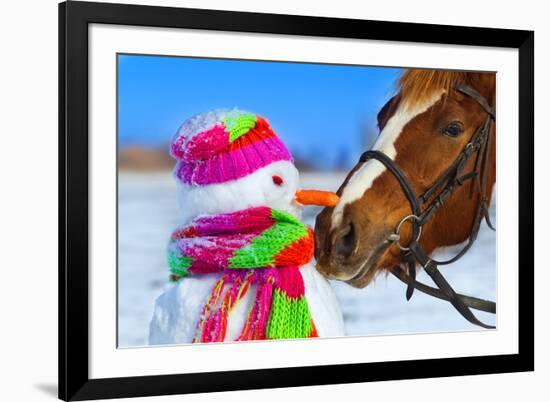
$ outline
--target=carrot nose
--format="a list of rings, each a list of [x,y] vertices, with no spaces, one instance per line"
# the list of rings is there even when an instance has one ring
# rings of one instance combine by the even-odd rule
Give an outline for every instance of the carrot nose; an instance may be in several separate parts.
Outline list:
[[[327,191],[315,190],[298,190],[296,193],[295,198],[297,202],[303,205],[313,205],[330,207],[334,207],[339,201],[339,196],[335,193]]]

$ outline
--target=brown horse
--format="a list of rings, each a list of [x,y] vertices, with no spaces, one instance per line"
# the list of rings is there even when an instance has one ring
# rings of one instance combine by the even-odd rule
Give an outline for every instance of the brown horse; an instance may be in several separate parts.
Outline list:
[[[373,147],[391,160],[403,173],[415,194],[421,195],[449,170],[487,118],[487,112],[474,97],[466,95],[455,88],[464,85],[471,87],[491,105],[495,103],[495,73],[459,72],[409,69],[400,78],[398,92],[378,113],[379,136]],[[324,209],[317,218],[315,230],[317,269],[327,277],[344,281],[355,287],[365,288],[378,274],[403,264],[402,253],[397,243],[390,240],[399,222],[414,212],[395,174],[389,171],[387,166],[374,158],[355,165],[339,189],[340,202],[334,207]],[[493,139],[486,150],[486,178],[483,182],[483,192],[478,181],[473,180],[456,187],[445,202],[423,226],[418,243],[428,255],[440,247],[455,245],[467,241],[477,222],[476,213],[480,205],[488,207],[496,176],[495,126],[488,129]],[[412,239],[412,222],[405,220],[401,232],[400,244],[407,245]],[[464,167],[465,172],[474,171],[477,157],[473,154]],[[489,195],[485,204],[481,199],[482,194]]]

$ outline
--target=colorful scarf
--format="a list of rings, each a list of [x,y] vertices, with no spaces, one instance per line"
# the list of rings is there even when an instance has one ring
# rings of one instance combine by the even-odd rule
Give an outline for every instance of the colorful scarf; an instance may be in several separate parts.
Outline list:
[[[188,225],[177,230],[172,234],[169,246],[168,261],[172,273],[177,278],[221,271],[222,275],[215,285],[202,310],[194,342],[222,342],[225,338],[229,315],[233,307],[247,292],[253,283],[257,286],[254,301],[238,340],[276,339],[317,337],[317,333],[305,298],[304,283],[298,267],[309,262],[313,256],[314,242],[312,230],[288,213],[264,207],[257,207],[231,213],[198,217]]]

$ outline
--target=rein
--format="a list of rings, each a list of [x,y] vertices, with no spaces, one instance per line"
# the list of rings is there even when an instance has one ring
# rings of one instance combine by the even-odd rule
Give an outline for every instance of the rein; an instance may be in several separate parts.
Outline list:
[[[458,260],[469,250],[476,240],[483,219],[491,229],[495,230],[490,220],[487,204],[488,199],[486,192],[488,161],[492,140],[492,126],[495,120],[495,110],[479,92],[467,85],[459,85],[453,89],[474,99],[483,108],[487,115],[485,122],[478,128],[468,143],[448,169],[424,193],[417,197],[406,175],[393,160],[380,151],[372,150],[364,152],[360,158],[360,163],[373,159],[383,164],[397,180],[410,204],[412,213],[404,217],[398,224],[393,234],[389,236],[388,241],[395,243],[402,252],[402,261],[407,267],[407,275],[398,265],[392,269],[392,273],[407,285],[406,297],[409,301],[415,289],[430,295],[450,302],[461,315],[471,323],[484,328],[496,328],[480,321],[472,312],[471,308],[495,314],[497,305],[493,302],[456,293],[438,269],[438,266],[450,264]],[[419,243],[422,233],[422,228],[445,202],[457,187],[465,182],[476,179],[480,198],[472,230],[464,247],[452,259],[441,261],[430,258]],[[416,280],[416,263],[424,268],[438,288],[431,287]],[[412,239],[406,247],[400,243],[401,238],[400,231],[403,224],[408,221],[412,224]],[[466,173],[462,172],[467,163],[475,153],[476,159],[473,171]]]

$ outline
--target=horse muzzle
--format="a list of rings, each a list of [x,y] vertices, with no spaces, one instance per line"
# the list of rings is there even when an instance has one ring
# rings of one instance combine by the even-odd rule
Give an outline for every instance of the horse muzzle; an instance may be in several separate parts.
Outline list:
[[[391,231],[390,227],[377,229],[371,228],[367,231],[359,227],[355,223],[350,221],[342,225],[328,234],[322,230],[322,225],[316,225],[316,248],[317,270],[329,279],[341,280],[355,287],[365,287],[376,275],[382,258],[391,245],[387,239]]]

